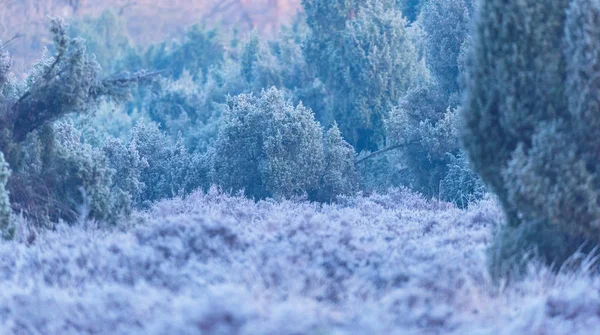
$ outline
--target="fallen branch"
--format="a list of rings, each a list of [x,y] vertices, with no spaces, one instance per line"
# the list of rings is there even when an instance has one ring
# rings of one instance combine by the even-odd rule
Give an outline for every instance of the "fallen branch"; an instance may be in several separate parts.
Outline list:
[[[8,46],[11,42],[13,42],[18,39],[24,37],[25,35],[21,33],[17,33],[11,38],[4,42],[3,43],[4,46]]]
[[[405,147],[412,145],[418,144],[420,141],[420,139],[416,139],[409,142],[407,142],[396,144],[378,151],[372,153],[355,161],[355,164],[359,164],[365,162],[365,161],[390,151]]]

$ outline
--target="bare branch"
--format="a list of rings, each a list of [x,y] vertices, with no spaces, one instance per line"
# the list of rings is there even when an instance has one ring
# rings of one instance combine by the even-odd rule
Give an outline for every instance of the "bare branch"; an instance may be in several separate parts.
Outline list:
[[[18,39],[24,37],[25,35],[21,33],[17,33],[11,38],[4,42],[3,41],[4,46],[8,46],[11,42],[13,42]]]
[[[418,144],[420,141],[420,139],[416,139],[409,142],[400,143],[383,149],[372,153],[364,157],[357,160],[356,160],[355,164],[360,164],[370,159],[391,151],[405,147]]]

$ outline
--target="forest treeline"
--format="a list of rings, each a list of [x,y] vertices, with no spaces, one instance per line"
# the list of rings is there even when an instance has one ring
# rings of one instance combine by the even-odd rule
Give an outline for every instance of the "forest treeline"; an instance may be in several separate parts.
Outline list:
[[[178,0],[104,0],[100,1],[86,0],[0,0],[0,37],[6,42],[16,36],[19,37],[10,43],[10,49],[14,59],[13,69],[21,73],[27,71],[27,66],[38,59],[43,47],[51,43],[52,37],[47,28],[47,17],[59,16],[67,20],[79,20],[97,17],[105,10],[110,10],[118,17],[125,21],[129,37],[139,45],[145,45],[176,37],[184,33],[187,27],[200,21],[226,29],[234,27],[248,31],[255,29],[263,34],[273,34],[280,25],[289,23],[301,8],[299,0],[204,0],[200,1]]]
[[[390,187],[404,186],[418,193],[465,207],[489,190],[497,194],[509,221],[492,251],[493,269],[501,274],[534,248],[550,263],[574,253],[584,241],[597,240],[600,211],[596,134],[597,47],[594,42],[600,5],[586,0],[561,0],[548,5],[531,0],[515,2],[485,1],[477,5],[468,0],[304,0],[302,13],[274,37],[195,25],[181,38],[141,48],[130,41],[122,18],[109,10],[97,18],[74,21],[68,25],[56,18],[50,23],[55,42],[22,80],[11,74],[10,46],[0,48],[0,229],[7,239],[14,235],[14,216],[22,216],[39,226],[52,228],[58,221],[73,222],[90,219],[110,225],[159,200],[179,196],[214,185],[226,192],[243,194],[252,199],[304,199],[317,202],[335,202],[338,197],[385,191]]]

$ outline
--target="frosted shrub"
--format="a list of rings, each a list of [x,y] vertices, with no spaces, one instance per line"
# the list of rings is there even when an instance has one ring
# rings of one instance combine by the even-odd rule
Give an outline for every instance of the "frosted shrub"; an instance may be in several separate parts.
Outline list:
[[[151,202],[166,198],[170,198],[190,191],[198,187],[203,186],[208,182],[207,170],[202,174],[203,164],[198,159],[204,156],[190,154],[184,145],[181,137],[175,142],[164,133],[156,123],[138,123],[134,128],[130,140],[129,147],[134,148],[142,161],[129,163],[125,160],[119,169],[130,169],[135,168],[134,163],[140,167],[139,176],[139,180],[144,186],[140,193],[138,204],[146,206]]]
[[[315,120],[311,111],[300,104],[295,107],[284,98],[281,91],[273,88],[262,92],[259,96],[242,94],[229,100],[227,110],[216,142],[213,163],[215,182],[226,190],[244,190],[249,197],[261,198],[272,197],[287,197],[296,196],[316,189],[323,170],[323,161],[324,157],[321,128]]]
[[[448,152],[446,160],[447,171],[444,177],[440,182],[440,198],[446,201],[452,202],[463,208],[474,202],[478,201],[485,196],[486,191],[485,186],[479,177],[473,171],[470,167],[468,159],[462,151],[455,155]]]
[[[45,126],[29,135],[26,141],[19,146],[21,153],[8,183],[15,211],[22,212],[32,221],[39,225],[51,226],[60,220],[72,223],[81,218],[81,207],[86,207],[85,219],[93,219],[105,222],[114,222],[120,215],[120,211],[113,207],[114,203],[111,197],[111,184],[113,171],[109,168],[105,157],[100,150],[91,146],[83,141],[80,133],[69,123],[60,122],[50,126]]]
[[[358,189],[358,177],[354,161],[355,159],[355,152],[352,146],[343,139],[340,131],[336,123],[325,133],[325,161],[324,159],[325,168],[320,189],[320,197],[325,200],[330,200],[334,198],[338,195],[353,195]]]
[[[241,46],[239,63],[240,67],[240,77],[236,79],[246,85],[247,93],[251,92],[258,94],[263,90],[274,86],[283,92],[286,98],[291,100],[295,104],[302,102],[304,106],[311,108],[315,114],[315,118],[321,122],[326,121],[331,122],[329,112],[325,106],[326,92],[321,82],[317,79],[315,73],[304,57],[302,50],[302,46],[306,38],[306,24],[300,17],[291,25],[282,27],[276,38],[268,40],[253,33]],[[227,92],[233,95],[240,92]]]
[[[142,179],[142,172],[149,167],[147,159],[141,156],[134,140],[124,144],[120,139],[108,138],[103,145],[102,149],[110,167],[115,171],[112,180],[112,185],[116,192],[121,192],[129,198],[127,201],[130,205],[139,204],[142,200],[142,194],[146,186]]]
[[[220,114],[215,102],[222,102],[223,96],[212,96],[213,92],[212,81],[215,72],[224,70],[216,67],[208,76],[207,82],[203,83],[199,79],[194,80],[191,74],[185,71],[178,80],[164,79],[157,82],[152,92],[144,102],[150,120],[161,125],[161,130],[169,135],[171,141],[176,140],[181,135],[187,148],[191,151],[205,151],[216,135],[216,131]],[[227,94],[222,91],[217,94]],[[233,80],[241,80],[240,77]]]
[[[490,240],[490,231],[502,218],[502,213],[493,201],[487,199],[463,211],[450,204],[427,200],[406,190],[395,190],[389,194],[366,197],[348,197],[348,203],[328,204],[288,201],[253,201],[216,192],[206,193],[196,192],[187,197],[160,202],[148,211],[136,214],[142,224],[124,229],[94,230],[76,226],[57,226],[54,231],[41,231],[34,243],[0,242],[0,333],[81,334],[82,329],[98,334],[353,334],[420,334],[424,333],[493,334],[504,332],[509,324],[512,334],[540,333],[545,327],[570,330],[574,334],[583,334],[600,324],[597,316],[599,279],[582,273],[550,276],[545,267],[530,273],[527,283],[505,286],[502,292],[491,291],[486,271],[485,249]]]
[[[24,81],[10,77],[10,58],[0,45],[0,148],[12,172],[7,184],[11,197],[11,205],[16,212],[21,212],[34,224],[51,226],[61,220],[73,223],[77,218],[114,222],[127,207],[111,197],[111,179],[112,173],[102,152],[84,141],[81,133],[68,123],[60,122],[70,115],[92,114],[100,102],[105,100],[121,102],[128,96],[130,86],[144,77],[142,73],[112,77],[104,77],[93,55],[87,54],[83,40],[68,37],[66,25],[60,20],[51,20],[51,27],[54,43],[53,54],[44,54],[42,58],[29,72]]]

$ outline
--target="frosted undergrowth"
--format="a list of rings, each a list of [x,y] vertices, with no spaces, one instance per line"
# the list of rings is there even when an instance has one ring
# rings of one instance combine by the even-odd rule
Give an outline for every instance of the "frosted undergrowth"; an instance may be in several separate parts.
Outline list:
[[[428,201],[400,189],[384,196],[350,198],[337,205],[322,205],[299,202],[254,202],[213,192],[158,203],[151,211],[137,214],[134,221],[109,231],[85,227],[60,227],[54,232],[37,233],[20,229],[21,241],[0,243],[0,334],[439,334],[584,334],[600,326],[600,279],[582,273],[553,275],[543,267],[535,268],[526,280],[501,287],[493,285],[486,272],[485,251],[494,229],[503,218],[494,200],[487,199],[467,210],[460,210],[448,204]]]

